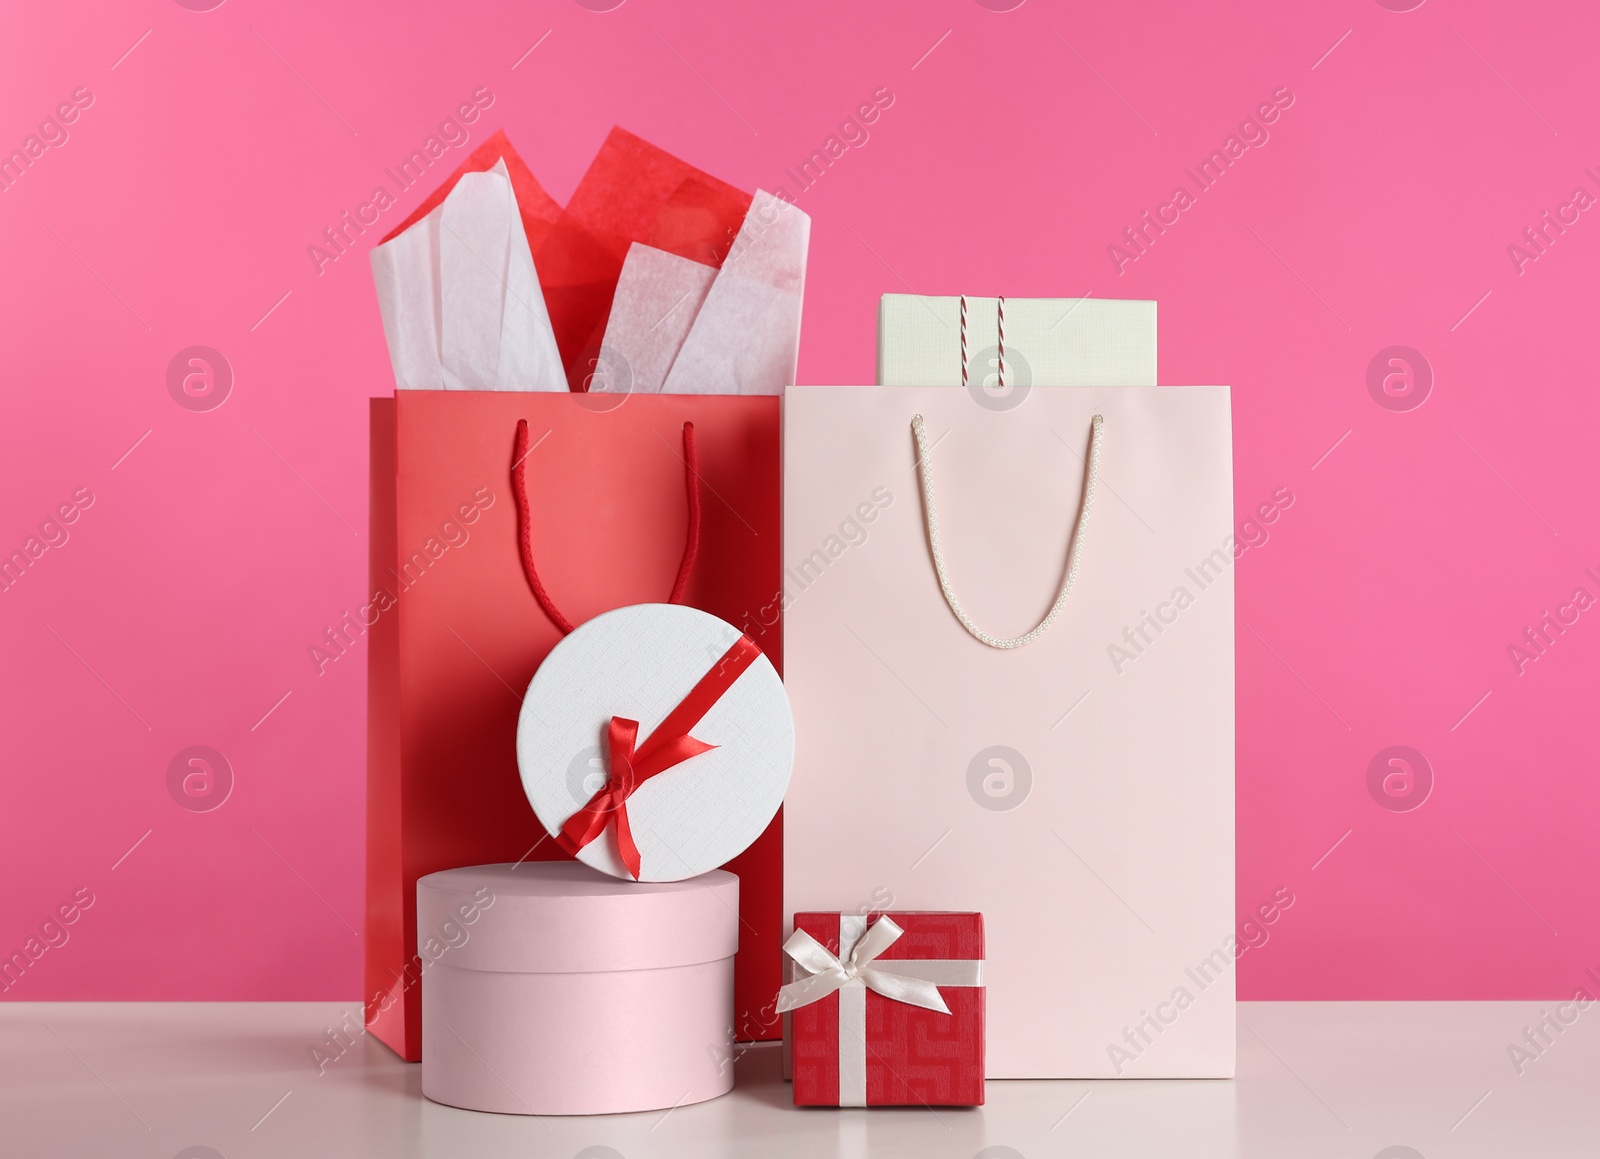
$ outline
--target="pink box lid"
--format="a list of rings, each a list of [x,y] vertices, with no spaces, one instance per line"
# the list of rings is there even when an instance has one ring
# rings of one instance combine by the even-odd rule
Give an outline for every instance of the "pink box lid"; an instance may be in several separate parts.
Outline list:
[[[732,956],[738,947],[738,877],[721,869],[679,882],[640,883],[617,879],[577,862],[522,862],[458,868],[425,875],[417,881],[417,951],[428,961],[463,969],[525,973],[590,972],[658,969],[714,961]]]

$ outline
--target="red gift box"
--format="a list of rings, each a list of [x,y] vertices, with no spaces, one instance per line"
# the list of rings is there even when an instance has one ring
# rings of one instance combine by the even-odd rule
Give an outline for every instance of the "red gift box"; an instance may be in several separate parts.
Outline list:
[[[783,988],[777,1009],[790,1013],[794,1100],[796,1106],[983,1105],[985,1064],[982,914],[963,912],[900,912],[867,914],[801,913],[794,915],[795,932],[784,948],[794,963],[796,980]]]

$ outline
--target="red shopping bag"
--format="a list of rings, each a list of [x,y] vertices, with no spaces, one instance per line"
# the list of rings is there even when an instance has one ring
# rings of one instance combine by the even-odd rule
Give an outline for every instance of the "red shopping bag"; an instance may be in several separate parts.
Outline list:
[[[415,881],[429,872],[466,865],[567,858],[536,818],[522,791],[514,750],[521,696],[561,632],[535,601],[522,565],[511,476],[517,423],[527,420],[531,446],[524,462],[538,572],[552,599],[575,624],[620,605],[666,601],[683,560],[687,527],[682,425],[695,424],[702,513],[698,555],[683,600],[738,626],[782,669],[776,594],[781,591],[778,398],[770,396],[652,395],[405,390],[371,402],[371,600],[363,612],[369,643],[369,699],[366,1020],[369,1030],[409,1061],[421,1058],[420,982],[430,944],[449,946],[449,932],[417,929]],[[581,392],[594,365],[623,258],[634,239],[717,266],[741,224],[751,198],[622,131],[614,129],[565,211],[548,196],[498,133],[395,232],[432,210],[463,174],[506,162],[569,381]],[[757,842],[727,867],[741,878],[734,1034],[742,1040],[777,1037],[772,1002],[781,980],[781,813]]]
[[[719,616],[743,630],[781,668],[781,638],[773,596],[781,587],[777,397],[633,395],[614,411],[595,407],[602,395],[497,392],[407,391],[372,403],[371,603],[369,607],[369,712],[366,979],[369,1029],[409,1061],[420,1059],[420,979],[429,938],[448,945],[448,933],[416,928],[415,886],[418,876],[463,865],[567,858],[535,816],[522,790],[514,749],[521,697],[539,664],[563,636],[532,595],[518,548],[517,511],[510,479],[516,424],[525,418],[533,445],[524,462],[539,575],[552,598],[574,623],[623,605],[667,601],[683,557],[688,523],[681,427],[694,423],[703,496],[700,544],[683,602]],[[758,842],[726,867],[740,876],[740,946],[736,964],[736,1035],[742,1039],[776,1037],[771,1001],[781,983],[781,813]]]

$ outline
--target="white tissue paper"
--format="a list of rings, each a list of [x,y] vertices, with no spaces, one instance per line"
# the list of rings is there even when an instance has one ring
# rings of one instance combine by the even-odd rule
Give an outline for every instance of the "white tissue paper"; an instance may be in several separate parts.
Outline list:
[[[630,246],[618,282],[603,341],[606,361],[620,358],[631,373],[622,380],[633,393],[661,393],[669,371],[683,344],[719,271],[703,263],[635,242]],[[616,375],[597,378],[590,390],[605,391],[618,389]]]
[[[398,389],[565,391],[568,385],[504,161],[488,171],[464,174],[442,203],[408,230],[371,251],[371,261],[386,337]]]
[[[630,248],[602,343],[629,361],[633,390],[682,394],[777,394],[795,381],[810,219],[803,211],[772,195],[758,190],[726,260],[719,271],[637,244]],[[696,287],[709,280],[709,288],[697,304]]]

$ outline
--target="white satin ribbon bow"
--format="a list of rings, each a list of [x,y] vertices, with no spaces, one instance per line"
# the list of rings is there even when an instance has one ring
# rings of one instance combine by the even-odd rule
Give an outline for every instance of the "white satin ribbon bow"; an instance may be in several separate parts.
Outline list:
[[[834,955],[803,930],[796,930],[784,945],[784,951],[808,975],[781,987],[776,1010],[783,1014],[839,992],[839,1106],[866,1106],[866,1060],[865,993],[869,989],[888,999],[950,1015],[950,1011],[939,991],[939,986],[983,986],[982,960],[904,959],[879,962],[879,957],[905,933],[901,927],[885,914],[868,927],[864,917],[844,914],[840,917],[840,955]]]

